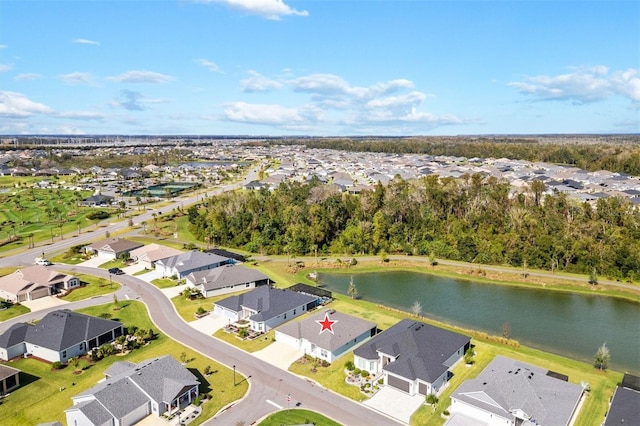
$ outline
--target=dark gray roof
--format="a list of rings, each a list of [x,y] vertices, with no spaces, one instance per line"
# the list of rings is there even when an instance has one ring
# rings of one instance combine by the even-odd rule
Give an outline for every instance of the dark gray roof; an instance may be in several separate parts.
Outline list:
[[[120,322],[82,314],[66,310],[59,310],[48,313],[42,320],[35,325],[30,325],[26,331],[25,341],[39,346],[58,351],[64,350],[81,342],[90,340],[107,332],[122,326]]]
[[[615,393],[605,420],[604,426],[623,425],[636,425],[640,424],[640,392],[638,391],[621,387],[617,387]]]
[[[411,380],[419,379],[431,383],[442,375],[450,367],[444,364],[454,353],[471,341],[469,337],[421,322],[404,319],[356,349],[353,354],[369,360],[379,359],[378,351],[399,358],[395,361],[384,366],[385,370]]]
[[[125,378],[120,380],[107,382],[106,386],[94,393],[94,396],[101,405],[116,418],[119,420],[139,407],[149,402],[149,400],[143,392],[128,378]]]
[[[239,265],[234,265],[229,264],[207,270],[194,272],[189,275],[189,279],[197,285],[202,285],[205,290],[212,290],[235,285],[266,280],[268,280],[268,276],[259,271]]]
[[[0,335],[0,347],[4,348],[8,348],[23,342],[25,341],[25,337],[29,326],[25,323],[16,323]]]
[[[265,321],[275,317],[294,308],[316,301],[318,297],[298,293],[284,289],[274,289],[267,286],[262,286],[243,294],[229,297],[215,303],[236,312],[242,311],[242,306],[258,312],[249,318],[255,321]]]
[[[229,258],[210,253],[206,253],[195,250],[166,258],[159,261],[166,267],[173,268],[180,272],[188,271],[209,265],[221,263],[229,261]]]
[[[467,380],[461,384],[452,397],[478,408],[511,420],[515,419],[515,414],[536,424],[549,425],[565,425],[569,423],[583,393],[583,389],[580,385],[574,384],[548,376],[545,369],[502,356],[496,356],[492,362],[474,379]]]
[[[278,328],[277,331],[296,338],[303,338],[316,345],[321,348],[328,350],[332,352],[340,348],[364,333],[376,328],[377,324],[336,311],[332,309],[318,312],[302,320],[289,323]],[[339,321],[332,326],[333,333],[326,331],[320,333],[321,327],[317,322],[324,319],[326,312],[331,320]]]
[[[136,364],[126,361],[121,362],[116,362],[109,367],[105,372],[105,376],[110,377],[116,376],[124,373],[129,371],[134,368]]]
[[[77,404],[68,410],[76,409],[80,411],[91,421],[92,425],[103,425],[114,417],[108,412],[104,406],[97,401],[93,400],[91,401],[85,401]]]

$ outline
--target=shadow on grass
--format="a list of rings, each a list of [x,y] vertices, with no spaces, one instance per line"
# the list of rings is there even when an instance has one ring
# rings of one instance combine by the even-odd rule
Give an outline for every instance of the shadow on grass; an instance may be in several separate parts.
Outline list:
[[[195,375],[200,383],[199,388],[199,392],[202,394],[207,394],[213,390],[210,385],[210,382],[202,375],[198,369],[194,368],[188,368],[188,369],[191,373]]]
[[[39,376],[37,376],[27,373],[23,371],[20,371],[19,376],[20,384],[20,388],[21,388],[37,381],[41,379]]]

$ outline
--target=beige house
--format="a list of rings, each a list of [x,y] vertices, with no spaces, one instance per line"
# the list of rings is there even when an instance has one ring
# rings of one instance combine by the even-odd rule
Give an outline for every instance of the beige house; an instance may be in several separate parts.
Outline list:
[[[20,386],[19,376],[20,370],[15,368],[0,364],[0,395],[5,395],[9,393]]]
[[[13,273],[0,278],[0,297],[12,303],[16,303],[38,299],[47,296],[65,292],[69,290],[80,286],[80,281],[77,277],[58,272],[41,265],[33,265],[16,271]]]
[[[130,252],[130,258],[147,269],[152,270],[155,268],[155,262],[158,260],[170,257],[183,253],[180,250],[154,243],[135,249]]]

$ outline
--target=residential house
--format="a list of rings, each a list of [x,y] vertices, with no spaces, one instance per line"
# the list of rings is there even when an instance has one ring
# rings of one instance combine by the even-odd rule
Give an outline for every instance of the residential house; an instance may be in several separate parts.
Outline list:
[[[99,195],[93,195],[86,198],[80,202],[80,205],[93,207],[100,206],[110,206],[114,199],[114,196],[110,196],[98,194]]]
[[[143,244],[125,239],[116,237],[114,238],[109,238],[91,244],[85,247],[86,252],[95,254],[100,258],[107,260],[114,260],[119,258],[123,255],[128,255],[131,251],[143,246]]]
[[[214,303],[214,313],[222,316],[232,322],[243,320],[248,320],[250,329],[257,332],[266,332],[289,320],[297,317],[307,312],[317,306],[318,296],[307,295],[284,289],[274,289],[267,286],[260,286],[246,293],[226,298]]]
[[[50,312],[41,319],[37,324],[19,323],[13,325],[0,336],[0,359],[7,360],[20,356],[29,355],[43,359],[50,362],[65,362],[70,358],[83,355],[90,350],[103,344],[111,342],[124,333],[122,323],[115,321],[82,314],[65,309]]]
[[[449,331],[421,322],[404,319],[357,348],[354,352],[354,362],[357,368],[368,371],[374,374],[383,373],[384,384],[403,391],[411,395],[419,394],[423,395],[438,394],[449,379],[449,369],[462,358],[465,352],[470,346],[470,338],[461,334]]]
[[[125,426],[133,425],[150,415],[159,416],[174,413],[197,398],[199,383],[197,377],[169,355],[147,360],[135,364],[128,362],[115,362],[105,373],[106,379],[95,386],[73,397],[73,406],[65,411],[67,424],[71,426],[97,426],[102,425]]]
[[[475,379],[469,379],[462,383],[452,395],[450,411],[452,415],[447,424],[473,424],[517,426],[526,425],[571,425],[577,415],[584,389],[581,385],[571,383],[558,377],[558,375],[543,368],[501,356],[496,356]]]
[[[149,269],[151,270],[155,268],[155,263],[157,260],[164,259],[184,253],[177,249],[153,243],[135,249],[130,252],[130,259],[142,265],[145,269]]]
[[[20,386],[19,376],[20,370],[12,367],[0,364],[0,395],[5,395],[16,389]]]
[[[75,276],[66,274],[53,270],[41,265],[33,265],[16,271],[6,276],[0,277],[0,297],[13,303],[16,303],[33,300],[67,291],[80,286],[80,280]]]
[[[377,328],[375,323],[342,313],[332,309],[320,311],[302,320],[287,323],[275,329],[275,340],[286,344],[296,349],[302,349],[308,355],[331,362],[348,352],[358,345],[375,335]],[[324,320],[325,316],[332,322],[331,331],[323,329],[319,322]]]
[[[237,264],[227,264],[222,266],[208,270],[193,272],[186,277],[186,284],[190,287],[198,290],[206,298],[230,293],[270,284],[270,280],[268,276],[257,270],[248,268]]]
[[[179,279],[185,278],[188,275],[193,272],[211,269],[227,264],[234,263],[233,260],[219,255],[192,250],[188,252],[157,260],[155,263],[155,269],[160,272],[162,276],[169,277],[175,276]]]
[[[621,385],[617,387],[612,398],[609,409],[606,415],[604,426],[616,426],[623,425],[640,424],[640,377],[627,374],[625,374],[622,381]]]

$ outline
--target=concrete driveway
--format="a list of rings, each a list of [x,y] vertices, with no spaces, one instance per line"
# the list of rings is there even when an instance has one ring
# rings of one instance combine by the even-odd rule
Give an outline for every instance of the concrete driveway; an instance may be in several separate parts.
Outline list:
[[[97,256],[95,256],[77,265],[79,266],[83,266],[96,268],[100,265],[109,261],[108,259],[101,258]]]
[[[211,313],[203,318],[198,319],[194,321],[188,322],[189,326],[209,336],[210,336],[220,329],[227,325],[228,321],[229,320],[220,315],[215,315]]]
[[[262,360],[272,365],[284,370],[288,370],[289,366],[298,359],[304,355],[304,351],[301,349],[296,349],[283,343],[275,341],[260,351],[253,352],[253,355]]]
[[[121,269],[127,274],[132,275],[140,271],[144,270],[144,266],[138,263],[134,263]]]
[[[162,275],[160,271],[154,270],[147,273],[136,276],[136,278],[138,278],[149,283],[153,280],[155,279],[162,278]]]
[[[409,424],[411,415],[425,402],[425,397],[418,394],[413,396],[388,386],[383,386],[375,395],[368,400],[364,401],[363,404],[387,415],[404,423]]]
[[[47,296],[39,299],[34,300],[21,302],[21,304],[29,308],[33,312],[53,307],[62,307],[70,302],[68,302],[53,296]]]

